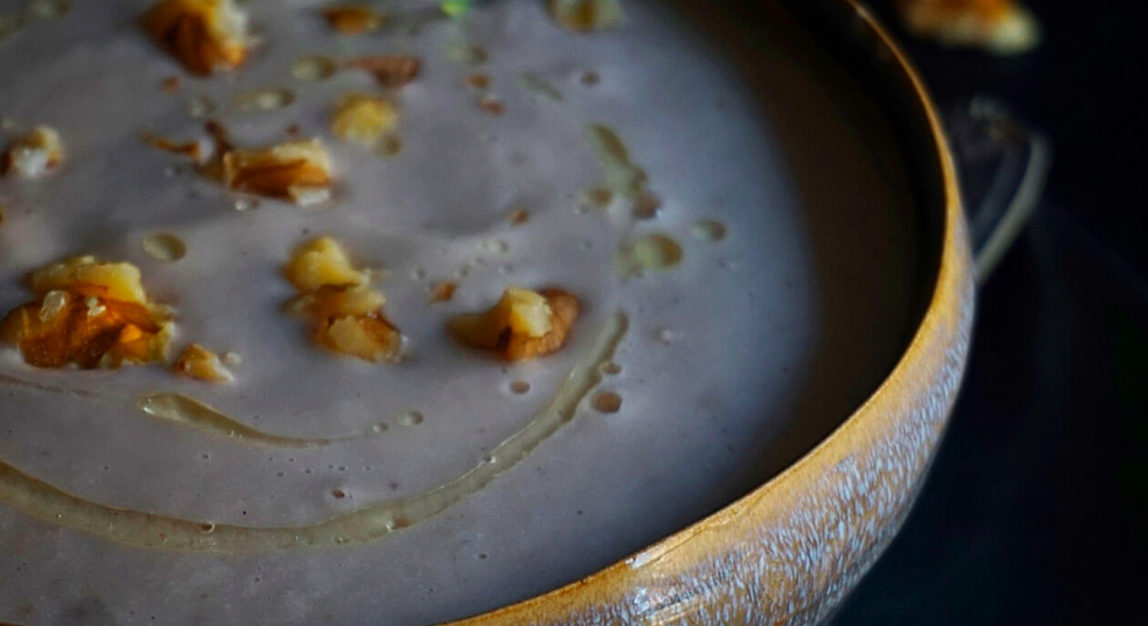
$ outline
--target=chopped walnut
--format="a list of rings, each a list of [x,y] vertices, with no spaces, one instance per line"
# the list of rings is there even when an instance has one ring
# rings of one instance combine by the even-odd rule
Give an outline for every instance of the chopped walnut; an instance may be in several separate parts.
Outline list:
[[[309,319],[315,342],[330,350],[374,362],[398,360],[403,342],[401,334],[384,316],[385,296],[369,285],[370,279],[368,272],[354,268],[344,248],[330,237],[320,237],[299,247],[284,269],[284,276],[299,290],[300,295],[287,304],[287,310]]]
[[[141,283],[139,269],[128,263],[102,263],[89,256],[56,263],[31,274],[29,285],[37,299],[9,312],[0,323],[0,340],[17,346],[26,362],[34,366],[59,368],[73,363],[81,368],[116,367],[129,363],[149,363],[163,360],[174,328],[168,308],[149,301]]]
[[[382,27],[385,21],[381,15],[368,6],[360,5],[337,5],[322,9],[321,12],[333,29],[342,34],[353,35],[376,31]]]
[[[505,108],[501,101],[494,97],[490,96],[484,96],[479,99],[477,104],[480,109],[489,114],[497,116],[502,116],[505,112]]]
[[[429,302],[432,304],[450,301],[452,299],[457,288],[457,284],[453,281],[446,280],[435,285],[431,291]]]
[[[935,38],[943,43],[953,45],[978,46],[998,54],[1014,54],[1028,51],[1036,46],[1040,39],[1040,27],[1033,15],[1015,0],[900,0],[897,7],[908,29],[918,35]]]
[[[59,165],[63,155],[63,146],[58,132],[49,126],[38,126],[30,133],[12,142],[5,153],[0,169],[3,173],[14,172],[26,178],[37,178]]]
[[[144,26],[154,39],[163,46],[183,64],[188,71],[198,75],[208,75],[218,69],[232,69],[237,67],[246,59],[248,42],[246,13],[238,9],[232,0],[161,0],[144,15]]]
[[[232,189],[247,191],[271,197],[289,198],[301,206],[325,201],[329,196],[329,186],[332,182],[330,160],[324,147],[316,138],[309,141],[295,141],[257,149],[233,149],[224,153],[222,161],[224,182]]]
[[[198,344],[193,343],[186,347],[177,360],[173,368],[176,373],[197,380],[216,383],[228,383],[234,381],[234,376],[217,354]]]
[[[299,247],[284,269],[284,275],[300,292],[313,291],[325,286],[334,286],[338,287],[362,285],[368,282],[367,273],[354,268],[345,250],[340,244],[330,237],[319,237]]]
[[[492,82],[490,76],[484,73],[474,73],[467,76],[465,80],[466,84],[471,87],[478,90],[485,90],[489,88]]]
[[[419,57],[403,55],[382,55],[354,59],[347,62],[347,67],[366,71],[372,74],[381,86],[392,89],[401,87],[413,81],[420,74],[422,62]]]
[[[620,0],[547,0],[551,14],[558,23],[569,30],[581,32],[586,32],[616,27],[622,22],[624,15],[621,7]]]
[[[528,360],[548,355],[562,347],[571,328],[579,313],[579,303],[575,296],[560,289],[548,289],[538,292],[511,286],[506,290],[498,303],[484,313],[459,315],[450,320],[449,329],[457,340],[468,346],[494,351],[505,360],[512,361]]]
[[[397,126],[398,118],[398,111],[390,101],[380,96],[364,94],[350,94],[339,100],[332,118],[332,133],[341,139],[371,145]]]
[[[207,156],[199,141],[193,141],[178,143],[157,135],[145,131],[141,136],[142,140],[149,145],[157,149],[189,157],[194,161],[198,163],[203,161]]]

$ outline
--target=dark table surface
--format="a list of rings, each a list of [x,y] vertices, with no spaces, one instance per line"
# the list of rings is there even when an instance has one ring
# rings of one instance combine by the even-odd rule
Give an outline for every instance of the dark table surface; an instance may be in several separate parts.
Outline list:
[[[976,94],[994,95],[1051,137],[1054,154],[1047,190],[1031,222],[980,290],[971,358],[960,399],[926,486],[899,536],[839,612],[833,624],[1099,624],[1148,623],[1140,596],[1148,587],[1148,438],[1148,205],[1138,188],[1148,180],[1148,111],[1142,98],[1148,89],[1148,8],[1142,2],[1059,2],[1026,0],[1045,26],[1045,42],[1034,54],[1003,59],[972,52],[945,50],[899,33],[941,105]],[[888,7],[875,2],[891,24]]]

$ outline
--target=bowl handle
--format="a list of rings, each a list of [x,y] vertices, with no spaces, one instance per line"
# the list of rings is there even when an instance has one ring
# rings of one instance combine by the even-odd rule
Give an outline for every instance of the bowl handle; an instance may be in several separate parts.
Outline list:
[[[1052,154],[1049,141],[1044,135],[1019,121],[998,101],[981,95],[946,110],[944,118],[957,166],[970,232],[975,264],[976,282],[980,284],[984,282],[1034,211],[1044,189]]]

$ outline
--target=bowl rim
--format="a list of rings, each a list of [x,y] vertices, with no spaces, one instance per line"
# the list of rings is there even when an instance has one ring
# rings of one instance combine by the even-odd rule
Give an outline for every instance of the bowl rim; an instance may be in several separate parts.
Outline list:
[[[873,562],[904,519],[931,460],[959,385],[967,354],[973,304],[972,271],[957,174],[937,108],[917,70],[889,32],[860,0],[828,0],[838,11],[854,13],[856,25],[873,38],[913,97],[910,104],[924,117],[932,150],[930,167],[939,173],[943,207],[939,262],[924,313],[908,345],[891,371],[861,405],[809,451],[757,488],[714,513],[585,578],[503,608],[451,623],[471,625],[538,623],[612,623],[635,620],[645,623],[694,622],[713,611],[718,623],[813,623],[823,618]],[[900,493],[900,501],[869,501],[872,515],[862,515],[855,521],[817,519],[812,494],[834,499],[831,490],[844,488],[845,477],[875,471],[878,484]],[[838,584],[821,569],[820,580],[802,580],[799,572],[764,565],[746,570],[761,576],[747,583],[736,578],[739,563],[774,558],[785,561],[789,549],[796,555],[834,557],[843,562],[827,570],[838,575]],[[763,527],[776,529],[783,545],[767,542],[747,547],[747,541],[760,540]],[[841,551],[814,544],[822,539],[827,544],[869,543],[857,549]],[[753,603],[746,613],[721,611],[735,606],[738,598]],[[852,492],[837,500],[846,504],[865,499]],[[793,528],[792,520],[809,517],[806,527]]]

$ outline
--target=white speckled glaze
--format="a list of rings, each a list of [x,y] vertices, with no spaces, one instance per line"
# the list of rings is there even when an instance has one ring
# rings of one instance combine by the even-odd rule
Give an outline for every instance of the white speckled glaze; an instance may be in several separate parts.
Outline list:
[[[83,397],[0,383],[0,461],[94,503],[235,526],[276,527],[312,524],[364,506],[418,495],[460,476],[540,411],[591,347],[598,327],[620,310],[632,321],[616,358],[624,369],[599,387],[623,393],[623,412],[606,418],[583,404],[569,423],[515,467],[444,513],[382,540],[348,548],[253,553],[186,553],[129,547],[24,514],[16,496],[0,509],[0,621],[31,623],[305,623],[421,623],[460,618],[518,601],[585,576],[696,521],[701,522],[587,580],[482,619],[557,623],[670,622],[812,623],[824,614],[887,543],[905,512],[939,435],[963,366],[971,302],[956,196],[949,197],[938,289],[907,353],[926,261],[916,234],[918,207],[896,141],[864,89],[770,2],[755,58],[708,40],[723,27],[699,22],[696,2],[677,13],[653,2],[631,2],[626,28],[589,37],[572,36],[549,24],[538,1],[495,2],[461,25],[436,20],[415,33],[335,39],[307,12],[319,2],[249,3],[262,45],[239,73],[205,80],[186,78],[177,96],[158,92],[163,77],[182,72],[138,32],[134,19],[148,2],[127,0],[103,6],[81,2],[59,21],[35,22],[0,45],[0,87],[0,114],[19,127],[44,122],[62,130],[69,160],[43,182],[0,179],[0,201],[9,209],[0,233],[0,309],[26,299],[19,277],[40,264],[81,251],[137,262],[155,296],[177,306],[182,337],[243,355],[235,387],[209,388],[154,368],[102,373],[32,371],[6,352],[0,376],[86,393]],[[387,268],[388,314],[411,339],[412,358],[396,368],[336,358],[308,347],[299,323],[278,313],[291,288],[276,273],[293,244],[322,231],[344,240],[363,263]],[[278,140],[291,122],[329,143],[339,179],[331,206],[318,212],[264,199],[254,211],[235,212],[236,196],[186,171],[165,175],[178,158],[146,148],[136,137],[145,128],[176,140],[196,136],[203,121],[187,116],[188,99],[204,94],[222,106],[216,114],[241,144]],[[586,311],[567,350],[545,361],[510,368],[457,348],[441,332],[446,314],[488,305],[506,282],[559,284],[582,295]],[[403,154],[387,160],[334,140],[324,131],[330,104],[345,91],[377,89],[366,75],[346,71],[323,83],[301,84],[289,77],[290,62],[317,51],[339,56],[400,51],[424,57],[425,74],[399,94]],[[382,435],[298,450],[268,450],[150,421],[133,409],[136,396],[159,389],[187,392],[264,431],[301,439],[340,439],[388,422]],[[607,122],[620,134],[665,205],[657,220],[634,223],[617,207],[607,216],[577,212],[578,194],[605,178],[583,134],[591,122]],[[686,247],[682,268],[623,282],[613,274],[612,251],[632,233],[668,232]],[[242,113],[227,104],[250,89],[286,86],[297,92],[293,105],[269,114]],[[138,247],[143,236],[159,230],[180,235],[189,251],[177,264],[152,261]],[[463,78],[474,70],[489,73],[508,114],[495,119],[480,111]],[[426,285],[466,269],[455,303],[427,307]],[[457,65],[445,51],[460,42],[482,43],[492,60],[481,68]],[[565,95],[557,104],[517,85],[523,71],[543,75]],[[691,239],[694,221],[717,218],[729,229],[721,243]],[[810,454],[789,467],[884,381],[876,395]],[[505,214],[519,205],[532,211],[528,224],[511,229]],[[422,425],[403,427],[396,417],[410,408],[427,415]],[[506,389],[517,378],[530,381],[532,392],[517,398]],[[510,245],[503,256],[480,252],[492,237]],[[413,1],[387,3],[406,12],[435,4]],[[594,88],[579,84],[587,68],[602,76]]]

